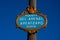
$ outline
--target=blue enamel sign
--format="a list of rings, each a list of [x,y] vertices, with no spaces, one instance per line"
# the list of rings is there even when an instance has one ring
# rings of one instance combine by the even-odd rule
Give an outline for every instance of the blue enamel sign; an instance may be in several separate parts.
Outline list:
[[[45,21],[44,17],[36,14],[27,14],[19,17],[17,23],[18,23],[18,27],[19,25],[22,29],[23,28],[30,30],[34,30],[35,28],[39,28],[43,26],[45,22]]]

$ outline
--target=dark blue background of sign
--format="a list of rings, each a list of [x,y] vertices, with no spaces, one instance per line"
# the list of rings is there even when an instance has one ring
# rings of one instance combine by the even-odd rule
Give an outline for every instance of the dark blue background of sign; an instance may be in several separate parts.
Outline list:
[[[24,31],[19,29],[16,29],[15,20],[17,15],[18,15],[24,11],[25,11],[28,4],[28,0],[0,0],[0,40],[27,40],[27,32]],[[48,23],[47,28],[40,30],[37,32],[37,40],[60,40],[59,36],[60,38],[60,27],[59,23],[60,25],[59,19],[60,21],[60,1],[59,3],[60,0],[37,0],[37,10],[42,12],[42,13],[47,15],[48,21]]]

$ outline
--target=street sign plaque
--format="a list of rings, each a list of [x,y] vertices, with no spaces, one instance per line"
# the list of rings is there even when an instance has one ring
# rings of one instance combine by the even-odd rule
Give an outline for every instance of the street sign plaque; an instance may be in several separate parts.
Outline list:
[[[24,13],[20,15],[16,18],[16,23],[17,27],[18,27],[30,33],[31,32],[32,33],[46,26],[46,22],[47,22],[46,16],[39,13]]]
[[[44,25],[45,21],[44,17],[40,15],[32,14],[27,14],[25,15],[24,15],[18,18],[18,24],[20,27],[21,25],[23,29],[24,28],[28,30],[34,30],[35,28],[39,28]]]

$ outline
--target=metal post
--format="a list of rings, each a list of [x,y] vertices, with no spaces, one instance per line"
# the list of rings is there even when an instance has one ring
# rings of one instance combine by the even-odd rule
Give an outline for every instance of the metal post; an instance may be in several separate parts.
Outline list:
[[[34,33],[28,33],[28,39],[26,40],[36,40],[36,32]],[[29,6],[33,8],[35,11],[36,9],[36,0],[29,0]]]
[[[31,33],[33,34],[28,33],[28,39],[26,40],[36,40],[36,33]]]
[[[36,0],[29,0],[29,6],[33,7],[35,11],[36,9]]]

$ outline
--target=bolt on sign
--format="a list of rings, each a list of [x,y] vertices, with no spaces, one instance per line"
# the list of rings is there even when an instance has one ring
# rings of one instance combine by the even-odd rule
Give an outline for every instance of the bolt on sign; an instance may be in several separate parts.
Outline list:
[[[32,7],[30,6],[28,6],[26,10],[27,11],[25,11],[18,16],[17,16],[16,20],[16,24],[17,28],[20,28],[29,33],[33,33],[41,29],[46,27],[47,21],[46,15],[44,15],[40,12],[39,12]]]

